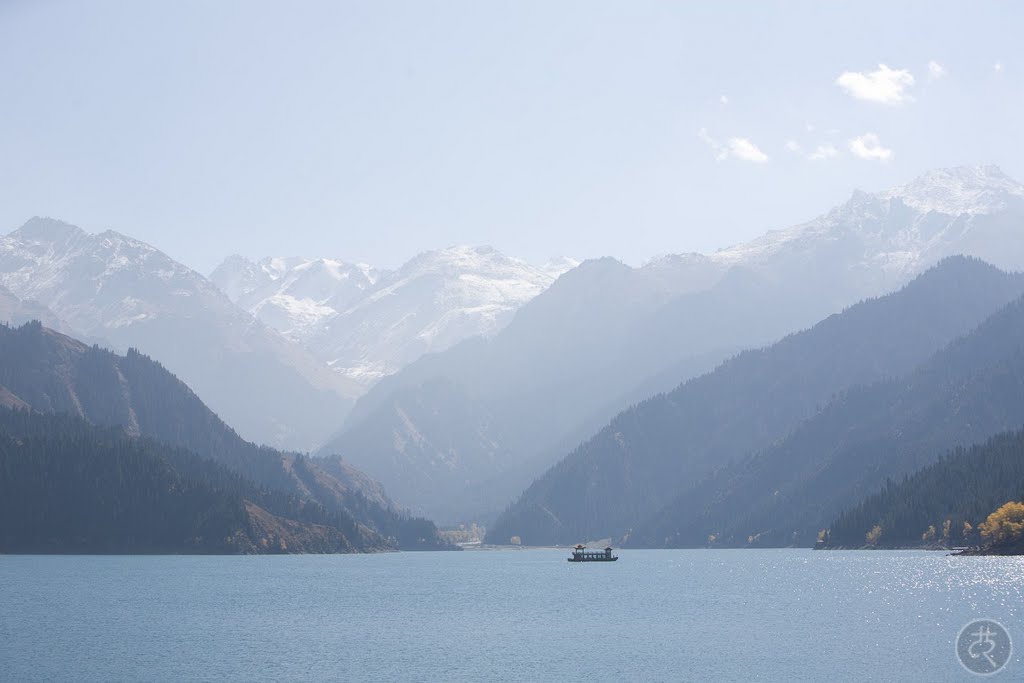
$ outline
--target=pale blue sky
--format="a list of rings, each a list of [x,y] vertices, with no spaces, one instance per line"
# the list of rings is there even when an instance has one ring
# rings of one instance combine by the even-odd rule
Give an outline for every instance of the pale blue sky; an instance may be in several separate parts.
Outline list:
[[[811,217],[846,199],[853,188],[882,189],[937,166],[993,162],[1023,180],[1024,12],[1016,2],[747,3],[587,2],[76,2],[0,0],[0,231],[10,231],[34,214],[59,217],[93,231],[112,228],[148,241],[205,273],[228,254],[331,256],[391,267],[422,250],[460,243],[485,244],[538,262],[553,255],[615,256],[635,264],[661,253],[713,250]],[[892,155],[887,161],[860,159],[849,148],[859,138],[858,150]]]

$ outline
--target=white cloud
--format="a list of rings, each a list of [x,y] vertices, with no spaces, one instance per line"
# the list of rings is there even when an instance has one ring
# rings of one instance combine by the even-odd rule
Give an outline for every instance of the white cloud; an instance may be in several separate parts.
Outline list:
[[[838,155],[838,151],[835,146],[830,143],[823,144],[819,144],[814,151],[807,156],[808,159],[813,161],[824,160],[836,157]]]
[[[723,95],[720,95],[719,100],[722,105],[727,105],[729,102],[729,98],[725,94],[721,94]]]
[[[768,161],[769,157],[765,154],[752,142],[746,138],[735,137],[728,139],[725,143],[721,143],[710,136],[705,128],[701,128],[697,136],[716,152],[716,161],[722,161],[731,159],[756,163],[763,163]]]
[[[785,144],[785,148],[789,151],[795,153],[799,153],[801,150],[801,146],[797,141],[790,139]]]
[[[884,64],[879,64],[878,70],[869,73],[851,72],[845,72],[838,77],[835,82],[854,98],[888,105],[897,105],[914,99],[904,91],[913,85],[915,81],[911,73],[904,69],[892,69]]]
[[[996,72],[1001,72],[1003,69],[1003,64],[1001,61],[997,61],[993,66],[993,70]]]
[[[929,80],[937,80],[945,76],[947,73],[946,69],[940,64],[934,60],[928,62],[928,68]]]
[[[749,139],[743,138],[731,138],[727,143],[727,148],[730,156],[735,159],[759,163],[763,163],[768,161],[769,157],[764,153],[753,143]]]
[[[869,132],[849,141],[849,148],[852,153],[859,158],[866,160],[885,162],[889,161],[893,155],[893,150],[883,147],[877,135]]]

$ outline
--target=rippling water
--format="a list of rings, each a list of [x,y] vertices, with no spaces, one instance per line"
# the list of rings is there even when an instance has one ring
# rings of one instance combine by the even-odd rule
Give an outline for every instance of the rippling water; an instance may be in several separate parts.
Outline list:
[[[1017,641],[1017,652],[998,679],[1024,680],[1024,558],[951,558],[938,553],[779,550],[757,551],[621,551],[618,563],[569,564],[562,551],[528,550],[500,552],[412,553],[359,556],[205,557],[92,557],[0,556],[0,678],[7,680],[355,680],[359,681],[550,680],[732,680],[968,680],[955,658],[954,643],[960,627],[975,617],[990,617],[1006,625]]]

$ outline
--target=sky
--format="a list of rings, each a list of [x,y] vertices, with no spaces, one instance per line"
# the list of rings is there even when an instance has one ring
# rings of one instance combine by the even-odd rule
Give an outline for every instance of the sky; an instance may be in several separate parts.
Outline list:
[[[96,233],[111,228],[148,242],[206,274],[226,256],[303,255],[394,267],[421,251],[459,244],[486,245],[538,263],[559,255],[586,258],[610,255],[636,266],[659,254],[714,250],[807,220],[846,200],[854,189],[880,190],[909,181],[932,167],[993,163],[1023,180],[1024,3],[1008,2],[544,2],[259,2],[83,2],[0,0],[0,231],[9,232],[34,215],[57,217]]]

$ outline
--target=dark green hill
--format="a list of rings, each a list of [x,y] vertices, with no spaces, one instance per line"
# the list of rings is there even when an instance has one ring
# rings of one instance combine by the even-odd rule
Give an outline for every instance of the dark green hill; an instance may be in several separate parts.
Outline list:
[[[393,506],[378,485],[337,458],[317,464],[304,457],[247,442],[213,413],[187,386],[159,364],[132,348],[124,357],[95,346],[91,347],[32,322],[17,328],[0,327],[0,400],[11,406],[30,407],[37,412],[74,414],[98,425],[122,426],[128,435],[147,437],[176,448],[186,449],[238,473],[256,485],[321,507],[329,513],[353,519],[367,530],[369,547],[396,546],[402,538],[402,548],[444,548],[431,522],[410,518]],[[353,544],[358,548],[362,542],[353,538]],[[268,396],[264,400],[273,401],[278,397]]]
[[[776,445],[720,471],[683,494],[635,532],[633,544],[691,546],[704,544],[712,533],[720,545],[812,545],[817,531],[827,526],[842,511],[882,488],[888,478],[899,478],[932,463],[951,448],[970,445],[1024,424],[1024,297],[1003,308],[968,335],[953,342],[912,373],[902,378],[851,389]]]
[[[959,335],[963,334],[1024,291],[1024,278],[1000,271],[976,259],[956,257],[945,260],[896,293],[857,304],[767,348],[742,353],[711,372],[621,413],[605,428],[538,479],[489,530],[488,541],[505,543],[514,534],[529,544],[570,543],[584,539],[626,536],[683,493],[703,484],[712,473],[780,440],[850,387],[905,374]],[[747,510],[749,501],[736,500],[737,510]],[[704,489],[713,498],[718,493]]]
[[[829,546],[860,547],[866,545],[866,534],[878,525],[881,532],[875,545],[882,547],[903,547],[923,544],[922,536],[931,526],[937,530],[935,542],[951,545],[972,545],[978,542],[977,527],[992,512],[1007,501],[1024,499],[1024,430],[998,435],[979,445],[954,450],[935,463],[897,481],[890,479],[882,489],[841,514],[829,527]],[[942,528],[947,519],[950,523],[949,539],[943,539]],[[964,521],[974,530],[964,534]]]
[[[148,439],[129,437],[119,428],[96,427],[78,418],[0,408],[0,553],[221,553],[352,552],[373,548],[381,539],[348,517],[279,493],[262,489],[234,472],[185,450],[172,448]],[[269,511],[289,515],[284,519]]]

